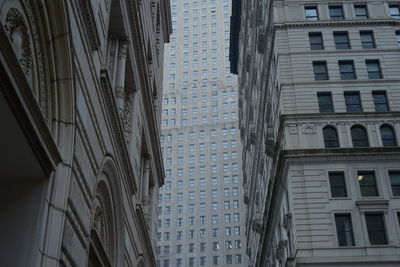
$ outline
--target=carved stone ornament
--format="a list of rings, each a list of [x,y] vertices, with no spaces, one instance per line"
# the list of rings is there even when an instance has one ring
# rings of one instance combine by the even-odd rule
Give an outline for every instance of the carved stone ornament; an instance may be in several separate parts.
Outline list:
[[[278,260],[281,264],[283,257],[284,253],[284,249],[287,247],[288,243],[288,241],[286,240],[280,240],[276,246],[275,251],[275,256],[276,260]]]
[[[142,198],[143,210],[144,215],[145,219],[145,220],[147,227],[150,227],[151,221],[151,204],[152,206],[151,198],[147,196]]]
[[[292,215],[291,213],[287,213],[286,215],[285,213],[282,224],[285,229],[288,230],[289,226],[290,227],[292,220]]]
[[[15,8],[11,8],[7,13],[5,22],[4,26],[20,64],[25,75],[31,83],[32,67],[32,56],[30,46],[30,39],[27,27],[24,18],[20,12]]]
[[[93,225],[94,231],[95,229],[100,239],[103,244],[103,246],[106,245],[106,238],[105,219],[103,213],[100,207],[97,207],[95,211]]]
[[[26,78],[28,83],[34,92],[44,117],[50,126],[51,120],[50,111],[51,109],[49,101],[51,97],[47,79],[47,67],[46,67],[40,33],[37,21],[37,17],[34,13],[31,1],[27,0],[21,1],[16,1],[8,0],[3,4],[1,12],[1,20],[22,70]]]
[[[128,145],[130,142],[131,131],[132,125],[132,117],[133,99],[133,94],[135,93],[126,93],[125,95],[124,106],[123,110],[121,114],[121,118],[123,126],[124,134],[126,142]]]

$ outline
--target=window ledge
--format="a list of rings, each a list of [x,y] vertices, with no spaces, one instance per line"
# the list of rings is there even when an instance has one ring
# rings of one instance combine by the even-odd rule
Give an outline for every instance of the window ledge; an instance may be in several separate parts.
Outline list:
[[[356,201],[356,205],[357,205],[360,211],[374,211],[378,210],[383,211],[387,210],[389,205],[389,200],[381,198],[377,197],[379,198],[370,198],[360,199]]]

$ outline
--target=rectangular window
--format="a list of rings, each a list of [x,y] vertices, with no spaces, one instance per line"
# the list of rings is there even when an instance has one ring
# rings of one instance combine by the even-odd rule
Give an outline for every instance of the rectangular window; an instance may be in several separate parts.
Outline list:
[[[334,112],[332,97],[332,96],[331,92],[318,92],[317,95],[319,107],[319,110],[321,113],[326,112]]]
[[[319,19],[318,15],[318,11],[316,6],[308,6],[310,7],[305,7],[305,16],[306,20],[317,20]]]
[[[321,62],[317,61],[319,62],[313,62],[313,66],[314,76],[315,80],[328,80],[329,78],[328,73],[327,66],[326,62]]]
[[[368,76],[369,79],[382,79],[382,75],[380,66],[379,61],[380,60],[366,60],[366,64],[367,68]]]
[[[387,98],[386,93],[386,91],[374,91],[376,92],[372,92],[373,99],[376,113],[377,112],[385,112],[390,110],[389,107]]]
[[[370,197],[379,196],[375,177],[375,173],[372,171],[360,171],[357,173],[357,177],[359,181],[361,196],[366,197]]]
[[[400,19],[400,6],[398,5],[389,5],[389,12],[391,17],[395,19]]]
[[[368,235],[371,245],[382,245],[387,244],[387,240],[385,226],[383,215],[384,214],[365,214],[366,223],[367,227]]]
[[[339,61],[339,69],[342,81],[343,80],[347,80],[356,79],[356,73],[355,75],[354,65],[353,61]]]
[[[313,33],[309,33],[309,37],[310,49],[313,50],[323,50],[324,48],[322,34],[321,32],[315,32]]]
[[[344,95],[346,107],[346,111],[349,112],[361,112],[362,110],[361,101],[359,92],[344,92]]]
[[[351,215],[349,214],[335,214],[335,221],[337,234],[338,238],[338,242],[339,246],[353,246],[355,245],[354,241],[352,225],[351,219]]]
[[[396,34],[397,46],[400,47],[400,31],[396,31]]]
[[[349,39],[348,34],[347,32],[335,32],[333,33],[335,45],[336,49],[350,49],[350,43]]]
[[[331,196],[334,197],[347,197],[347,193],[345,179],[344,172],[329,172],[329,179],[331,192]]]
[[[373,33],[372,31],[360,31],[360,35],[362,47],[363,49],[367,49],[376,48],[375,42],[374,38]]]
[[[367,19],[369,18],[367,6],[365,5],[356,5],[354,6],[356,18],[359,19]]]
[[[392,190],[392,195],[395,196],[400,196],[400,171],[389,171],[389,177]]]
[[[344,14],[342,6],[329,6],[329,10],[330,18],[333,20],[343,20],[344,18]]]

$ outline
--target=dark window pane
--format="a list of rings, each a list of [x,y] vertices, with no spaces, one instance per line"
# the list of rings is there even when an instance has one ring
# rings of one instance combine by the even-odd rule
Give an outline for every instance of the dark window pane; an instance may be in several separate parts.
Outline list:
[[[361,112],[362,110],[361,101],[360,96],[358,92],[345,92],[344,94],[346,107],[346,111],[349,112]]]
[[[381,79],[382,77],[381,71],[380,69],[379,62],[375,60],[371,60],[366,61],[367,70],[368,74],[368,78],[371,79]]]
[[[343,33],[334,32],[334,40],[336,49],[350,49],[350,44],[347,32]]]
[[[321,33],[309,33],[309,37],[310,47],[311,50],[322,50],[324,49],[322,35]]]
[[[380,130],[382,141],[383,146],[397,146],[397,143],[395,133],[393,129],[389,126],[385,125],[380,127]]]
[[[374,172],[358,172],[358,178],[361,192],[361,196],[366,197],[376,196],[380,195],[378,193],[375,176]]]
[[[368,147],[369,145],[368,138],[366,130],[362,127],[358,126],[353,126],[351,129],[351,134],[353,145],[353,147]]]
[[[342,80],[356,79],[356,75],[355,74],[353,62],[349,62],[351,61],[347,62],[339,62],[339,68]]]
[[[365,216],[368,233],[369,239],[371,245],[382,245],[387,244],[387,241],[385,228],[383,216],[382,214],[366,214]]]
[[[347,197],[347,192],[345,182],[344,173],[342,172],[332,172],[334,173],[329,173],[329,179],[331,190],[331,196],[334,197]]]
[[[324,62],[313,62],[313,66],[314,72],[315,80],[328,80],[328,76],[326,63]]]
[[[318,93],[317,98],[318,96],[318,100],[319,108],[320,112],[334,112],[332,98],[332,96],[330,92],[326,92],[328,93]]]
[[[339,147],[337,132],[335,128],[331,127],[328,126],[323,129],[323,136],[326,149],[327,148],[332,148]]]
[[[338,238],[339,247],[340,246],[354,246],[354,240],[352,227],[351,218],[349,214],[339,214],[341,215],[336,214],[335,216],[335,220]]]
[[[373,34],[372,32],[360,32],[361,44],[362,42],[362,48],[367,49],[371,48],[375,48],[375,44]]]
[[[330,16],[332,20],[340,20],[344,19],[344,15],[343,10],[341,6],[330,6],[329,9]]]
[[[357,5],[356,7],[355,5],[355,10],[356,18],[359,19],[368,19],[368,11],[366,6],[364,5]]]
[[[400,196],[400,171],[389,171],[389,175],[392,191],[393,196]]]
[[[372,94],[374,102],[375,107],[375,111],[380,112],[384,112],[389,111],[389,108],[386,95],[386,92],[373,92]]]

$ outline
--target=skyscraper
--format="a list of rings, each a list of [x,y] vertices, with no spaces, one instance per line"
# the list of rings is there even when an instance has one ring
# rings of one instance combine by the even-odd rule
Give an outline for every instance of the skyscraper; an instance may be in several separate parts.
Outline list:
[[[399,125],[400,107],[400,74],[399,32],[400,7],[398,1],[276,1],[260,0],[256,1],[242,1],[239,51],[232,46],[232,58],[238,55],[238,66],[231,69],[239,73],[241,108],[240,124],[243,133],[245,192],[249,205],[246,228],[248,249],[251,264],[258,267],[282,266],[399,266],[400,230],[400,202],[399,197],[400,173]]]
[[[171,5],[173,31],[170,44],[166,46],[162,119],[162,134],[161,138],[166,176],[165,186],[159,191],[158,224],[158,243],[157,250],[159,266],[191,267],[196,266],[246,266],[247,262],[244,251],[244,212],[241,167],[241,146],[238,128],[237,107],[237,83],[236,76],[230,74],[229,65],[230,22],[231,0],[172,0]]]

